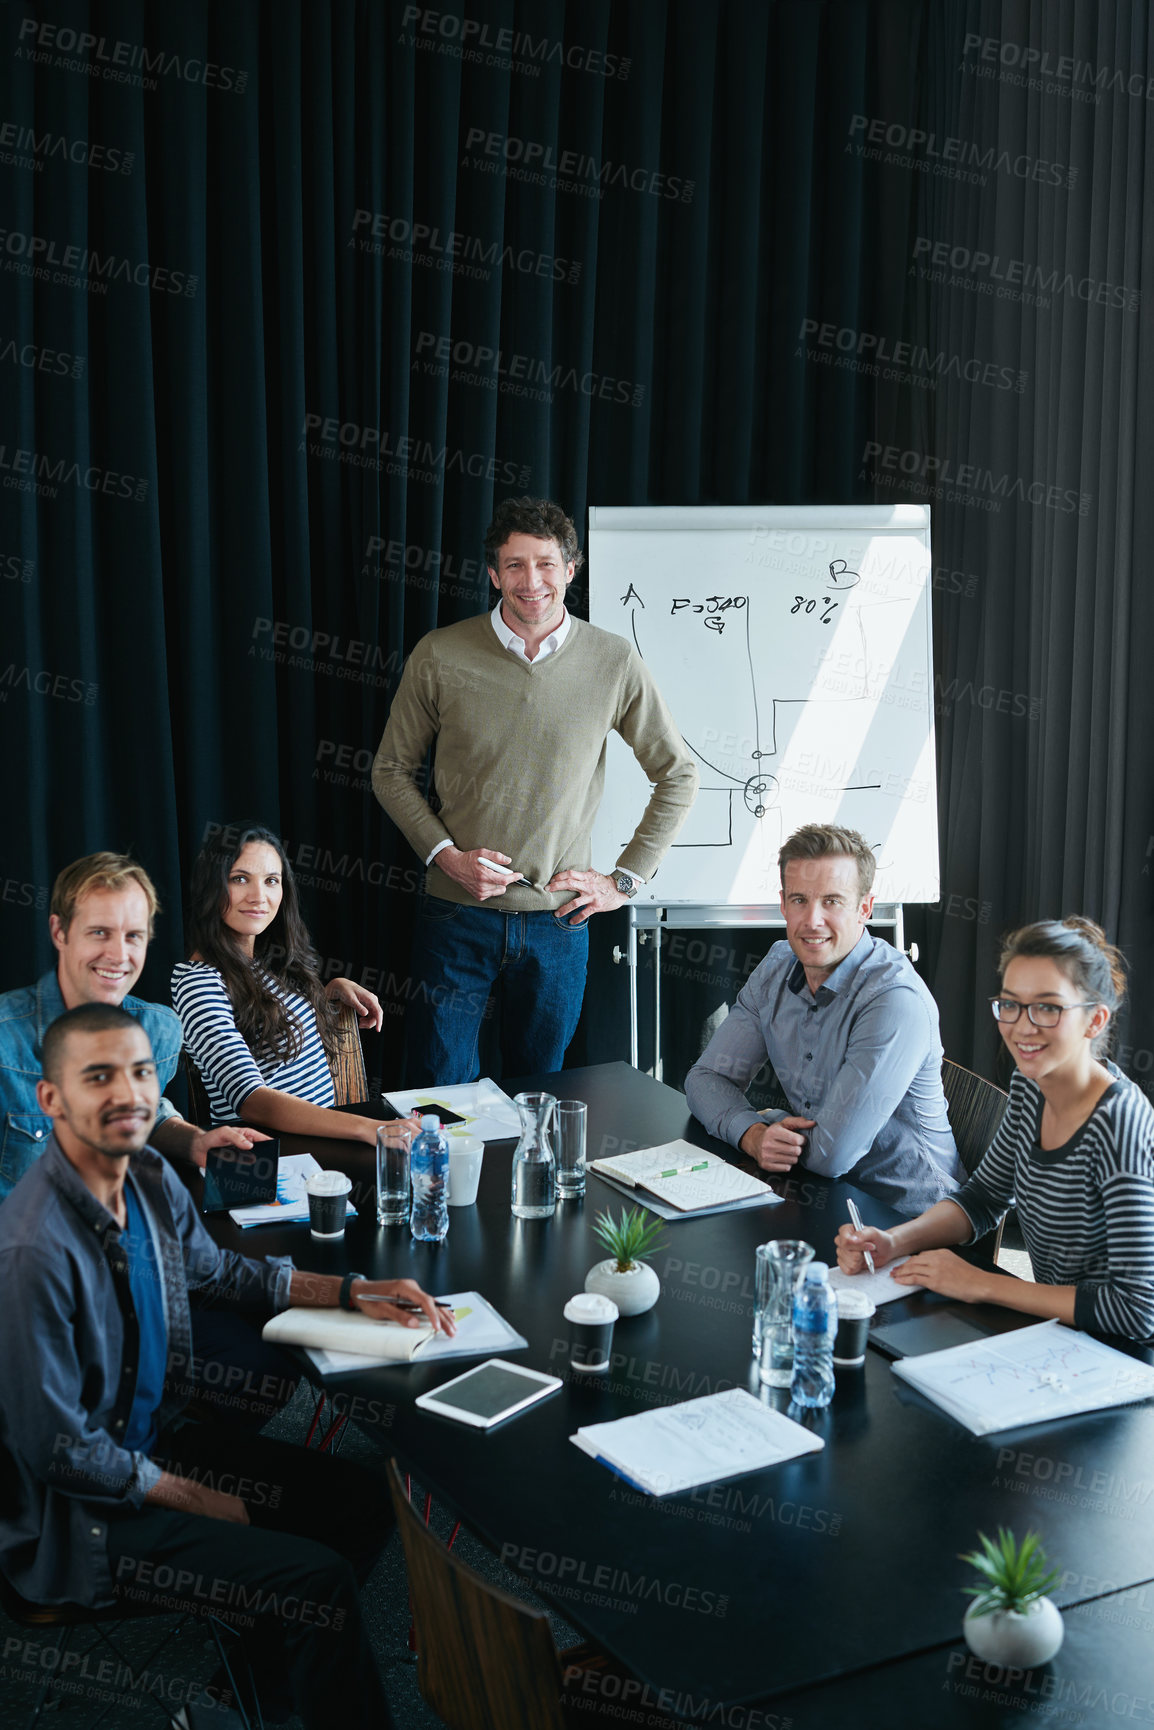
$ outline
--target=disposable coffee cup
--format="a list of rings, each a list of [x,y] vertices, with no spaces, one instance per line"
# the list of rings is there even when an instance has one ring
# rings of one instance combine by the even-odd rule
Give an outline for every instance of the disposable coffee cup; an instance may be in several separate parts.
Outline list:
[[[859,1367],[864,1364],[870,1321],[875,1312],[875,1305],[866,1294],[843,1286],[837,1293],[838,1323],[833,1352],[833,1363],[839,1367]]]
[[[484,1151],[484,1142],[476,1137],[455,1137],[449,1136],[449,1182],[447,1200],[449,1206],[460,1207],[472,1205],[476,1203]]]
[[[306,1183],[309,1205],[311,1234],[313,1238],[330,1240],[344,1237],[348,1195],[352,1187],[351,1180],[344,1174],[331,1169],[311,1174]]]
[[[601,1373],[608,1369],[614,1324],[619,1315],[618,1306],[610,1299],[599,1294],[582,1292],[570,1299],[564,1310],[564,1315],[569,1324],[570,1363],[573,1370],[585,1373]]]

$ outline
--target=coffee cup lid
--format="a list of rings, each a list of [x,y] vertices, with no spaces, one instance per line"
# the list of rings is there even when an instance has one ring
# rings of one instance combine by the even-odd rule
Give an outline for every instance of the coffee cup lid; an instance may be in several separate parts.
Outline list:
[[[866,1293],[849,1287],[842,1286],[837,1290],[838,1317],[856,1319],[873,1315],[876,1308],[873,1302]]]
[[[600,1324],[617,1321],[619,1314],[618,1306],[609,1298],[597,1293],[582,1292],[577,1294],[568,1301],[564,1309],[564,1318],[572,1322],[591,1324]]]
[[[309,1176],[306,1187],[308,1193],[317,1196],[340,1195],[351,1189],[351,1180],[344,1174],[335,1170],[323,1170]]]

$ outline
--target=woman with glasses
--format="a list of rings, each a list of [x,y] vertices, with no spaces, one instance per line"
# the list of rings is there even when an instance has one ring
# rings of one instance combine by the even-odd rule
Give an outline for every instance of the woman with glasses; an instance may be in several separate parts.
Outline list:
[[[991,1000],[999,1030],[1016,1063],[1005,1116],[979,1168],[957,1192],[919,1217],[889,1230],[842,1228],[837,1237],[838,1263],[848,1273],[861,1271],[867,1249],[878,1267],[903,1255],[911,1258],[893,1272],[893,1280],[971,1302],[989,1302],[1093,1331],[1115,1333],[1140,1341],[1154,1340],[1154,1111],[1142,1091],[1105,1058],[1106,1031],[1125,990],[1121,959],[1097,924],[1073,917],[1030,925],[1009,936],[1001,955],[1001,992]],[[975,1268],[943,1246],[971,1242],[993,1229],[1010,1206],[1016,1208],[1037,1284]]]

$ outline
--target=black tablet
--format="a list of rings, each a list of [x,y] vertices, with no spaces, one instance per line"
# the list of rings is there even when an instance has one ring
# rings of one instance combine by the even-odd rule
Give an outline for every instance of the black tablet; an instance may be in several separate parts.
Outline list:
[[[275,1202],[277,1198],[277,1174],[280,1142],[277,1138],[255,1143],[249,1150],[231,1146],[210,1149],[206,1160],[203,1206],[204,1214],[218,1213],[241,1207]]]
[[[868,1342],[893,1359],[910,1355],[922,1355],[960,1345],[971,1344],[989,1337],[985,1331],[967,1319],[948,1311],[936,1311],[926,1315],[872,1328]]]

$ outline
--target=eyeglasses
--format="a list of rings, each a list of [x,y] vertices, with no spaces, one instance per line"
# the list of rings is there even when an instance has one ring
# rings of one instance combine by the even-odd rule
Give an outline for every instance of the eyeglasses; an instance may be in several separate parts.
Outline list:
[[[1047,1002],[1024,1004],[1014,999],[995,996],[989,1000],[995,1018],[1001,1023],[1012,1024],[1018,1021],[1023,1008],[1026,1010],[1029,1020],[1036,1028],[1053,1028],[1059,1024],[1062,1013],[1070,1009],[1098,1006],[1096,1002],[1086,1002],[1071,1004],[1059,1004]]]

